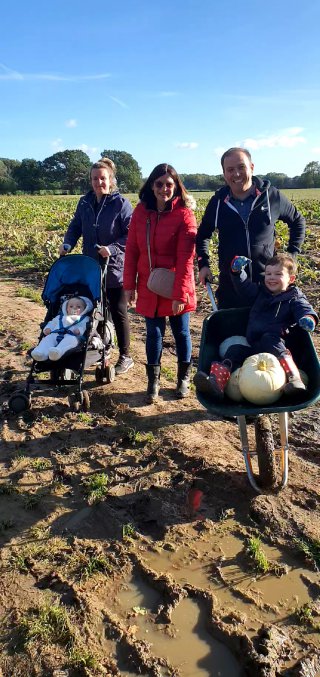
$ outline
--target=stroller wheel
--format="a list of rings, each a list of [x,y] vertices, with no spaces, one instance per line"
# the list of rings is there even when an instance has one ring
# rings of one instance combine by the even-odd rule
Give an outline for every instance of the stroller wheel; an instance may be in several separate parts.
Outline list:
[[[87,412],[89,411],[90,407],[90,398],[87,390],[82,390],[82,406],[81,404],[82,411]]]
[[[115,367],[113,365],[109,365],[104,368],[105,373],[105,380],[108,384],[114,381],[115,379]]]
[[[68,396],[68,400],[69,406],[72,411],[76,412],[80,411],[81,405],[81,403],[77,395],[73,394],[69,394]]]
[[[115,377],[115,367],[112,365],[108,365],[103,368],[101,367],[96,367],[95,374],[95,379],[97,384],[100,385],[104,384],[104,383],[108,384],[114,381]]]
[[[27,410],[31,407],[31,398],[30,394],[28,395],[23,391],[18,391],[11,396],[8,401],[8,406],[10,410],[14,413],[18,414],[23,412]]]
[[[102,385],[104,382],[104,370],[100,367],[96,367],[95,372],[95,378],[96,382],[98,385]]]

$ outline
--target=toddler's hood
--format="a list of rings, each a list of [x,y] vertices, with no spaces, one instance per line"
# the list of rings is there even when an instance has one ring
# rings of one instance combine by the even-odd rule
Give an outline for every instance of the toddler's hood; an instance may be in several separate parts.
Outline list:
[[[90,299],[84,296],[75,296],[75,298],[79,298],[82,299],[85,304],[85,308],[81,314],[80,318],[81,317],[86,314],[91,312],[93,308],[93,305]],[[62,310],[64,316],[68,313],[66,312],[68,301],[71,299],[67,299],[63,302],[62,306]]]

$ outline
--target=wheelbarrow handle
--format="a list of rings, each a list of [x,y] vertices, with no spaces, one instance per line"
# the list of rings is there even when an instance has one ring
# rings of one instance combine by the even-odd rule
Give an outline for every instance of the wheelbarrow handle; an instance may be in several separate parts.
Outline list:
[[[214,294],[210,283],[207,279],[206,284],[206,288],[209,298],[210,299],[213,311],[217,313],[218,309],[214,296]]]

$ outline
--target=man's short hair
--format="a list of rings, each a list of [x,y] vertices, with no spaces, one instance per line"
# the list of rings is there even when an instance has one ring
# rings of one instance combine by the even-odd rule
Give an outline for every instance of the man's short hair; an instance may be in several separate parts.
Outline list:
[[[287,270],[290,276],[296,275],[297,271],[297,264],[294,258],[288,253],[284,252],[279,252],[281,253],[276,254],[268,259],[265,264],[265,267],[270,266],[279,266],[283,269]]]
[[[221,158],[221,164],[223,171],[224,169],[224,160],[235,152],[242,152],[246,155],[250,162],[252,164],[252,160],[250,152],[247,149],[239,147],[233,147],[231,148],[230,148],[224,152]]]

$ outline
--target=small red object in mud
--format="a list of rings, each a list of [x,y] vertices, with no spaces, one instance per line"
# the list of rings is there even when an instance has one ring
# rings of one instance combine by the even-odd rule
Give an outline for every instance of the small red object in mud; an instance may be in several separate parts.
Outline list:
[[[191,513],[192,514],[194,515],[200,509],[203,496],[203,491],[199,489],[195,488],[191,488],[187,496],[187,503]]]

